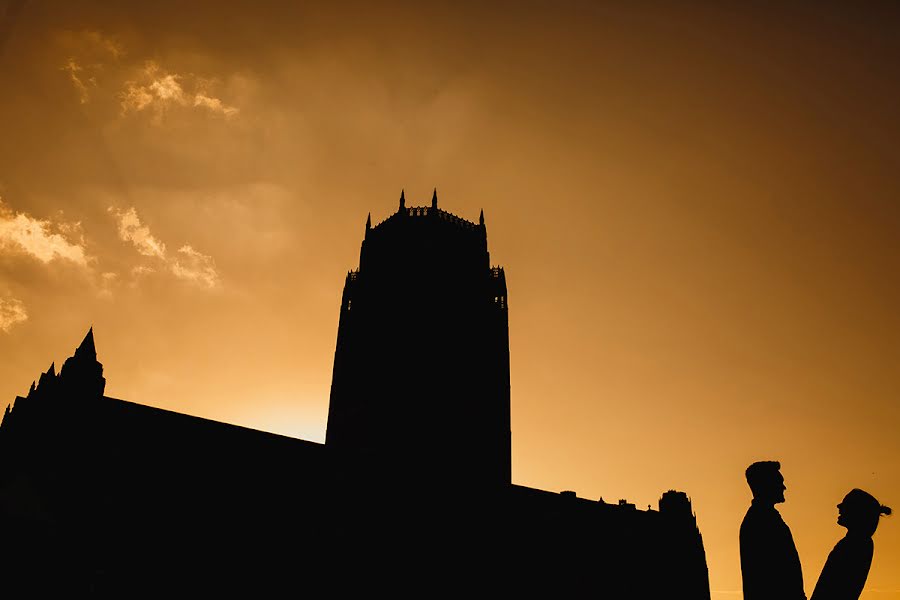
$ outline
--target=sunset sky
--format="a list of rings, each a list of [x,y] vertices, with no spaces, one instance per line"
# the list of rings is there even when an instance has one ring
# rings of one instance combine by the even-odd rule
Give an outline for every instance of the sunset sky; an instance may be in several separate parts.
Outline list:
[[[473,221],[484,210],[492,262],[505,266],[509,290],[514,483],[651,506],[670,487],[689,493],[704,537],[714,600],[740,599],[739,526],[751,498],[742,472],[753,460],[780,459],[788,489],[781,513],[794,532],[809,596],[830,548],[842,535],[835,506],[850,488],[860,487],[900,510],[900,9],[897,3],[658,2],[316,3],[260,1],[0,2],[0,400],[9,403],[55,360],[58,367],[93,325],[109,396],[316,441],[323,441],[341,292],[346,271],[357,267],[367,213],[377,223],[395,211],[402,187],[409,205],[427,205],[436,186],[441,208]],[[900,600],[900,519],[882,519],[864,600]]]

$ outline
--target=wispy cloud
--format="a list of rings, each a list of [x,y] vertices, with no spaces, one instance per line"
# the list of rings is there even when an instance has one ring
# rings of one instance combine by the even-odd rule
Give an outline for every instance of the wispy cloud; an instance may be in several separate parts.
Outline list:
[[[224,105],[220,99],[208,96],[202,93],[197,93],[194,98],[194,107],[203,107],[215,113],[218,113],[227,118],[237,115],[239,111],[236,107]]]
[[[12,297],[6,298],[0,298],[0,330],[7,333],[14,325],[25,321],[29,318],[22,302]]]
[[[110,60],[117,60],[124,55],[124,47],[115,37],[96,30],[64,30],[57,34],[59,45],[72,55],[78,55],[93,63]]]
[[[87,266],[89,260],[84,247],[84,241],[80,234],[80,223],[54,223],[48,220],[41,220],[22,213],[15,213],[0,199],[0,250],[23,252],[45,263],[57,259],[70,261],[81,266]]]
[[[219,284],[220,278],[213,258],[198,251],[188,244],[182,245],[173,256],[168,254],[164,243],[151,233],[149,228],[142,223],[134,207],[122,210],[111,207],[107,210],[117,218],[119,238],[123,241],[130,242],[141,255],[155,259],[158,264],[178,278],[208,288],[214,288]],[[137,265],[131,269],[132,277],[137,278],[156,272],[157,267],[146,265]]]
[[[88,104],[95,100],[115,100],[119,103],[121,117],[140,113],[149,115],[152,123],[160,125],[168,113],[174,109],[199,112],[229,120],[237,116],[240,112],[237,107],[229,104],[216,92],[220,83],[218,79],[187,72],[170,71],[155,60],[138,61],[126,59],[125,48],[116,38],[97,31],[77,31],[60,33],[58,41],[67,58],[60,68],[67,76],[78,95],[80,104]]]
[[[96,87],[96,78],[91,76],[84,80],[80,74],[84,69],[75,59],[70,57],[66,63],[61,69],[69,74],[69,78],[79,95],[80,104],[85,104],[90,100],[89,87]]]
[[[97,77],[104,71],[104,64],[117,61],[123,53],[121,44],[114,39],[96,31],[79,31],[77,32],[64,32],[60,37],[61,44],[70,54],[66,61],[59,69],[67,73],[73,86],[78,93],[80,104],[87,104],[91,99],[91,94],[98,86]]]
[[[209,90],[210,80],[198,78],[191,74],[183,75],[169,72],[153,61],[148,61],[140,71],[137,78],[127,81],[119,95],[120,103],[123,115],[148,111],[153,115],[155,123],[161,122],[163,116],[174,107],[197,108],[228,119],[240,113],[238,108],[226,104],[219,98],[213,96]]]
[[[148,227],[142,224],[134,206],[124,211],[109,206],[108,210],[116,217],[118,225],[118,233],[121,240],[131,242],[140,254],[147,256],[154,256],[165,260],[166,251],[165,244],[152,235]]]
[[[220,279],[212,257],[199,252],[189,245],[185,245],[178,249],[178,254],[171,263],[171,271],[179,278],[191,281],[209,288],[215,287]]]
[[[119,278],[118,274],[114,272],[102,272],[99,277],[99,284],[97,293],[98,297],[105,298],[113,298],[113,290]]]

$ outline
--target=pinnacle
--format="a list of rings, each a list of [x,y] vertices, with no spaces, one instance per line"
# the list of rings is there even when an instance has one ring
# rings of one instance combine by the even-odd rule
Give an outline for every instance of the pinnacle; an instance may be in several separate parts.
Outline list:
[[[85,337],[75,352],[76,355],[88,354],[92,358],[96,358],[96,351],[93,333],[91,326]]]

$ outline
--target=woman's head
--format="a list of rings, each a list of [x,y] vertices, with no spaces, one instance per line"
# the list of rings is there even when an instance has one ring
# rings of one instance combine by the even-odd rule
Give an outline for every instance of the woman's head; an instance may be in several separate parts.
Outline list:
[[[844,526],[850,531],[871,536],[876,530],[880,516],[885,515],[890,515],[892,511],[889,507],[880,504],[871,494],[859,489],[852,489],[837,507],[839,511],[838,524]]]

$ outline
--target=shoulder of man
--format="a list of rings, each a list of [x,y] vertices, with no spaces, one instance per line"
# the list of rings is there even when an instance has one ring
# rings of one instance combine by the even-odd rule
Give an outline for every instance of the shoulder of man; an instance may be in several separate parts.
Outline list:
[[[786,526],[786,525],[779,512],[773,508],[764,507],[760,507],[753,505],[748,510],[742,522],[742,529],[751,527],[758,528],[766,528]]]

